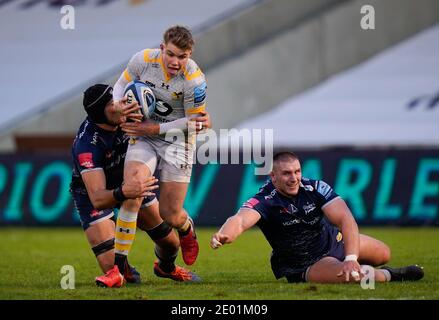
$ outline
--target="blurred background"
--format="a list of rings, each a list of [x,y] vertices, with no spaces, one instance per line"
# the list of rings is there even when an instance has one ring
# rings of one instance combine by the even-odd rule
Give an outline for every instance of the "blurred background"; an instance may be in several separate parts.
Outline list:
[[[68,190],[71,177],[70,148],[78,127],[86,116],[82,106],[82,92],[90,85],[101,82],[113,85],[131,56],[137,51],[160,44],[164,30],[171,25],[182,24],[190,27],[195,34],[196,44],[193,57],[206,75],[208,86],[208,108],[216,133],[221,129],[273,129],[274,150],[292,150],[301,157],[304,177],[328,181],[348,203],[358,222],[363,225],[439,225],[439,2],[435,0],[184,0],[63,0],[0,0],[0,100],[0,225],[36,226],[80,225]],[[254,175],[254,164],[212,164],[196,164],[185,205],[197,225],[219,226],[249,197],[253,195],[267,177]],[[360,11],[365,4],[375,9],[375,29],[363,30],[360,23],[365,14]],[[61,21],[67,16],[59,11],[66,4],[74,7],[74,29],[63,29]]]

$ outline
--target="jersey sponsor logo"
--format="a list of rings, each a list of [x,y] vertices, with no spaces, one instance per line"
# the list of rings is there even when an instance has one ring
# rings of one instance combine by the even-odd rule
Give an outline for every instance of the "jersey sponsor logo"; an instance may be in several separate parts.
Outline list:
[[[323,181],[319,181],[317,188],[317,191],[323,196],[324,196],[327,200],[329,196],[332,190],[332,189],[328,184]]]
[[[339,231],[336,237],[336,241],[339,242],[343,239],[341,231],[340,233]]]
[[[194,88],[194,103],[200,103],[204,101],[206,97],[206,92],[207,86],[206,82],[203,82],[202,84]]]
[[[172,113],[173,109],[172,106],[162,100],[159,100],[159,98],[156,102],[156,106],[154,110],[154,113],[158,114],[160,116],[165,117]]]
[[[290,204],[289,206],[289,210],[288,208],[282,208],[280,211],[280,213],[286,213],[292,215],[293,215],[299,211],[297,207],[296,207],[292,204]]]
[[[314,225],[320,221],[321,217],[318,216],[312,220],[308,222],[304,220],[302,220],[305,224],[310,225]]]
[[[97,131],[96,131],[93,136],[93,138],[91,142],[91,144],[96,145],[97,145],[98,133]]]
[[[166,88],[166,90],[169,90],[169,85],[168,85],[163,82],[162,82],[161,86],[162,88]]]
[[[87,153],[82,153],[78,155],[78,160],[80,165],[83,167],[90,169],[90,168],[94,168],[93,157],[91,152],[85,152]]]
[[[129,228],[125,228],[119,227],[119,231],[118,229],[119,232],[124,232],[128,234],[130,233],[130,229]]]
[[[273,199],[273,198],[276,194],[276,189],[275,189],[271,191],[270,195],[265,196],[264,198],[267,200]]]
[[[304,189],[308,191],[312,191],[311,192],[315,189],[310,185],[303,185]]]
[[[293,214],[298,212],[299,211],[297,207],[296,207],[292,204],[290,204],[290,209],[292,214],[293,212]]]
[[[146,83],[148,86],[152,88],[156,88],[156,85],[153,83],[149,81],[145,80],[144,83]]]
[[[198,108],[205,105],[205,101],[203,101],[199,103],[194,103],[194,108]]]
[[[260,201],[254,198],[251,198],[243,204],[243,207],[249,208],[253,209],[259,202]]]
[[[262,192],[265,187],[272,181],[268,180],[266,181],[265,182],[259,189],[259,192]]]
[[[88,126],[89,122],[88,119],[85,123],[83,130],[80,132],[78,138],[81,139],[84,134],[85,134],[87,126]]]
[[[90,217],[94,218],[95,217],[100,215],[104,212],[102,211],[101,211],[94,209],[96,210],[94,210],[90,213]]]
[[[299,219],[295,219],[287,221],[286,221],[282,223],[284,227],[285,226],[290,226],[292,225],[301,223],[301,220]]]
[[[183,94],[183,92],[172,92],[172,99],[175,100],[180,100]]]
[[[305,214],[307,214],[313,211],[316,207],[317,206],[313,203],[309,204],[308,202],[307,204],[303,206],[303,210],[305,211]]]

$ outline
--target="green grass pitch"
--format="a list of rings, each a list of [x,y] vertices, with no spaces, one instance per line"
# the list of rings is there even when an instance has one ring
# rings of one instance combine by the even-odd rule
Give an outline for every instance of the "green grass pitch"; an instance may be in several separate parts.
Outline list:
[[[199,300],[248,299],[252,300],[303,299],[439,299],[439,228],[362,228],[361,232],[375,237],[387,243],[392,249],[392,259],[389,265],[398,266],[416,263],[425,267],[425,278],[419,282],[375,284],[375,290],[363,290],[359,284],[332,285],[310,284],[288,284],[285,279],[275,280],[269,265],[270,248],[258,229],[253,229],[245,233],[234,243],[215,251],[211,249],[208,244],[214,229],[197,228],[200,245],[200,254],[198,260],[191,268],[203,278],[203,282],[195,284],[177,283],[167,279],[157,278],[152,271],[154,257],[152,243],[144,232],[138,231],[129,261],[141,272],[143,283],[139,285],[128,285],[120,289],[108,289],[95,287],[94,278],[101,273],[81,229],[75,228],[0,228],[0,271],[0,299],[145,299],[152,300],[165,299],[186,300],[190,299]],[[62,290],[60,282],[63,275],[60,271],[63,265],[72,265],[75,271],[75,290]],[[176,262],[182,264],[181,255]]]

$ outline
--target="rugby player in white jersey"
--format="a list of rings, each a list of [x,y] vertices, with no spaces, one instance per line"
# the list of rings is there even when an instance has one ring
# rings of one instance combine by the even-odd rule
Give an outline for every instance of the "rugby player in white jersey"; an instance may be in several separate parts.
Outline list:
[[[146,121],[120,125],[127,134],[135,137],[129,145],[125,161],[124,176],[125,183],[152,175],[157,167],[160,171],[160,188],[159,211],[163,219],[178,231],[184,263],[191,266],[198,256],[199,248],[192,220],[183,207],[191,175],[195,136],[187,131],[190,123],[197,131],[202,130],[204,126],[211,127],[210,120],[205,110],[206,102],[206,83],[204,75],[194,61],[190,59],[195,42],[189,29],[181,26],[173,26],[166,31],[160,48],[142,50],[134,55],[114,86],[113,97],[116,102],[122,100],[125,86],[133,80],[139,80],[151,86],[157,100],[154,112]],[[126,258],[135,236],[137,213],[141,205],[142,199],[126,199],[122,205],[117,219],[115,243],[115,263],[123,275]],[[163,270],[156,263],[154,271],[165,275],[170,270]],[[179,139],[180,135],[169,138],[171,132],[183,133],[183,139]]]

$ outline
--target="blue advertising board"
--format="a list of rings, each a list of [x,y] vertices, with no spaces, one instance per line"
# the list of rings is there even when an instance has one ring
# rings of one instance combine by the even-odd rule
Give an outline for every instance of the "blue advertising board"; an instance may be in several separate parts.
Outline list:
[[[303,176],[314,179],[322,179],[331,185],[346,201],[359,224],[368,225],[439,225],[439,149],[382,149],[378,150],[358,149],[329,149],[317,151],[295,151],[301,158]],[[45,225],[79,225],[78,217],[69,193],[69,186],[71,179],[71,163],[69,155],[0,154],[0,225],[21,225],[26,226]],[[194,164],[192,179],[185,202],[185,207],[198,225],[219,225],[236,212],[243,202],[256,193],[261,185],[269,177],[255,175],[255,166],[251,164]]]

